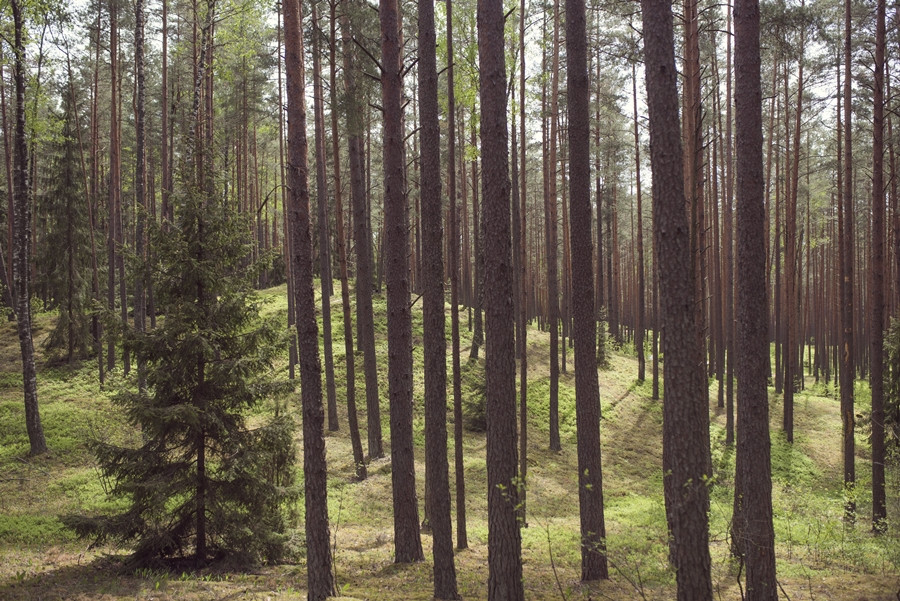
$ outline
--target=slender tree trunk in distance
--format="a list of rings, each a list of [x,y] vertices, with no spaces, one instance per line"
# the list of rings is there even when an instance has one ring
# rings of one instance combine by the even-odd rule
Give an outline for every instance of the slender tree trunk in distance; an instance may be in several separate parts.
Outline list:
[[[289,379],[293,380],[295,376],[295,367],[298,361],[295,329],[296,317],[293,268],[291,262],[292,249],[291,234],[291,229],[285,217],[283,224],[283,251],[288,301],[287,306],[287,318],[289,333],[289,354],[288,361]],[[281,186],[282,205],[285,209],[285,215],[287,215],[287,195],[284,141],[284,101],[282,87],[282,14],[279,13],[277,26],[278,70],[279,135],[279,171]]]
[[[335,3],[331,3],[331,38],[330,76],[332,108],[331,114],[335,208],[336,238],[336,250],[338,255],[345,348],[346,390],[348,421],[351,437],[356,476],[358,480],[364,480],[368,475],[360,436],[356,403],[356,384],[352,313],[349,285],[344,217],[340,172],[339,136],[337,134],[337,100],[335,66],[335,38],[336,30]],[[313,7],[313,19],[317,18],[316,3]]]
[[[638,286],[637,309],[634,345],[637,352],[638,364],[638,381],[642,383],[645,379],[645,362],[644,339],[645,326],[644,322],[645,316],[645,290],[644,267],[643,232],[642,209],[640,141],[637,102],[637,90],[636,67],[632,64],[633,103],[635,152],[635,173],[637,224],[636,240],[637,250],[637,268]],[[573,218],[573,228],[576,226]],[[570,118],[570,128],[572,127]]]
[[[332,290],[331,257],[329,239],[329,224],[327,204],[328,199],[326,179],[326,149],[324,127],[323,91],[321,69],[321,57],[319,45],[317,3],[313,1],[311,10],[313,23],[313,67],[316,170],[317,214],[319,243],[320,277],[323,332],[323,349],[326,375],[327,421],[329,431],[339,431],[339,422],[336,396],[331,319],[331,297]],[[352,356],[346,356],[348,362],[352,360]]]
[[[161,124],[160,128],[161,142],[161,219],[163,223],[171,219],[170,210],[171,175],[168,158],[169,152],[169,103],[168,70],[168,0],[162,0],[162,53],[161,94],[160,98],[161,112]],[[280,65],[280,43],[279,45],[279,67]]]
[[[525,23],[526,9],[525,0],[520,0],[519,41],[520,70],[519,74],[520,162],[520,224],[513,223],[511,227],[520,227],[520,291],[513,291],[521,295],[519,307],[520,335],[518,339],[520,364],[519,447],[519,477],[522,484],[519,500],[519,518],[521,527],[527,527],[526,499],[527,495],[527,443],[528,439],[527,408],[528,369],[527,352],[527,314],[528,296],[527,289],[526,216],[527,212],[526,197],[527,186],[526,165],[526,150],[527,142],[525,124]]]
[[[90,232],[91,240],[92,264],[92,297],[96,305],[92,313],[92,328],[94,339],[94,349],[97,355],[98,378],[101,389],[105,383],[105,359],[103,351],[103,324],[99,317],[99,308],[102,304],[101,292],[99,278],[95,231],[99,225],[97,214],[99,210],[99,190],[100,184],[99,153],[99,118],[98,114],[99,102],[100,27],[102,10],[102,6],[98,3],[94,30],[96,38],[92,40],[94,47],[92,71],[90,134],[91,139],[90,148],[91,165],[90,182],[90,193],[88,197],[88,205],[91,211],[90,220],[91,228]]]
[[[459,227],[456,186],[457,182],[455,142],[456,144],[456,111],[454,81],[453,25],[452,0],[446,0],[446,15],[448,111],[448,131],[447,135],[448,157],[449,241],[448,247],[451,293],[451,338],[454,429],[454,451],[457,523],[457,549],[468,548],[466,520],[464,463],[463,458],[463,429],[460,345],[459,302],[460,270]]]
[[[842,326],[842,357],[840,373],[840,392],[843,434],[844,487],[852,490],[855,485],[855,455],[854,368],[853,297],[854,241],[853,174],[852,163],[852,96],[851,63],[852,57],[851,34],[852,21],[850,0],[845,0],[844,79],[843,99],[844,108],[843,203],[844,226],[843,230],[841,294],[842,300],[841,322]],[[845,504],[845,515],[848,520],[854,521],[856,510],[855,502],[851,493]]]
[[[600,398],[596,362],[596,323],[595,319],[590,194],[590,157],[589,138],[583,133],[589,130],[589,86],[587,68],[587,43],[584,0],[566,0],[566,39],[568,114],[570,161],[570,213],[574,324],[576,405],[581,543],[581,580],[586,581],[609,578],[606,550],[600,443]]]
[[[301,387],[305,492],[305,525],[307,545],[307,585],[309,601],[321,601],[336,594],[333,570],[327,499],[327,471],[321,383],[313,274],[312,239],[308,179],[305,94],[300,0],[283,0],[288,128],[288,215],[292,232],[291,261],[294,270]]]
[[[353,225],[357,260],[356,269],[357,321],[358,343],[363,353],[366,389],[367,425],[369,460],[384,457],[383,447],[374,334],[374,323],[372,303],[372,261],[371,238],[367,225],[367,197],[365,181],[364,151],[363,144],[365,108],[361,91],[356,81],[358,68],[355,58],[357,51],[352,40],[351,17],[347,12],[350,8],[349,1],[340,22],[344,60],[344,81],[347,104],[347,130]]]
[[[557,144],[559,69],[559,56],[560,0],[554,0],[553,17],[554,21],[553,54],[551,69],[551,89],[549,137],[549,155],[547,167],[548,186],[545,200],[546,230],[546,249],[548,310],[547,314],[550,330],[550,388],[549,409],[550,451],[562,451],[559,429],[558,389],[559,385],[559,318],[557,208]]]
[[[339,175],[339,153],[336,151],[334,164],[335,186],[336,247],[338,253],[345,346],[346,384],[348,423],[350,431],[357,479],[364,480],[368,475],[359,430],[356,403],[356,385],[352,314],[349,288],[345,231],[343,219],[343,206]],[[336,124],[336,103],[332,103],[332,126]],[[336,148],[339,142],[336,135],[333,139]],[[333,71],[331,82],[335,80]]]
[[[521,540],[517,511],[517,430],[516,425],[514,331],[512,294],[510,212],[510,187],[509,176],[503,5],[500,0],[484,0],[478,3],[477,15],[478,31],[480,98],[482,110],[481,134],[484,162],[483,178],[484,218],[485,230],[491,234],[485,237],[484,268],[486,287],[486,392],[488,511],[488,601],[521,601],[525,598],[522,579]]]
[[[411,324],[408,219],[408,201],[404,180],[403,130],[402,119],[402,74],[399,6],[397,0],[381,0],[379,7],[382,59],[382,105],[384,109],[384,202],[385,250],[388,315],[388,377],[390,409],[391,465],[394,518],[394,546],[396,563],[418,562],[424,559],[420,535],[415,485],[412,421],[412,330]]]
[[[145,273],[144,263],[146,259],[144,245],[146,213],[145,187],[147,178],[145,142],[145,92],[144,59],[144,0],[135,0],[135,26],[134,51],[136,86],[136,113],[135,117],[136,143],[136,175],[135,187],[137,210],[135,240],[135,250],[138,260],[138,269],[135,275],[134,308],[135,329],[139,332],[144,332],[146,328]],[[146,385],[145,376],[146,364],[142,358],[138,363],[138,371],[139,387],[143,389]]]
[[[734,444],[735,437],[734,378],[735,354],[735,323],[734,314],[735,310],[734,293],[735,289],[734,266],[734,222],[733,218],[734,176],[732,117],[733,98],[732,93],[732,36],[731,32],[732,14],[729,6],[727,43],[725,147],[725,199],[723,204],[725,267],[725,275],[724,340],[726,348],[725,382],[726,412],[726,444]],[[764,240],[768,239],[767,231]],[[768,352],[766,356],[768,362]]]
[[[878,0],[876,14],[876,38],[874,84],[873,173],[871,267],[872,271],[870,297],[870,353],[871,368],[870,372],[872,437],[872,463],[873,531],[883,534],[886,530],[885,459],[884,360],[884,316],[885,310],[884,279],[886,271],[884,251],[885,231],[885,202],[883,156],[884,152],[884,78],[885,56],[885,0]]]
[[[799,296],[798,257],[797,210],[799,183],[799,169],[801,142],[802,103],[804,90],[803,72],[804,68],[803,48],[804,37],[801,33],[801,41],[799,62],[796,118],[794,131],[790,191],[786,196],[785,238],[786,314],[787,318],[785,344],[783,352],[785,364],[783,415],[783,430],[789,443],[793,443],[794,409],[794,394],[798,377],[802,380],[802,356],[798,358],[799,351],[798,330],[798,312],[797,307]]]
[[[474,157],[471,162],[472,192],[473,247],[474,263],[474,296],[471,309],[475,312],[472,320],[473,332],[470,350],[470,361],[478,358],[479,349],[484,343],[482,311],[484,303],[484,270],[483,227],[480,222],[482,214],[479,207],[478,176],[478,158]],[[476,122],[473,118],[470,122],[471,128],[471,147],[477,147],[476,128]]]
[[[424,294],[423,302],[425,403],[426,503],[428,510],[428,520],[433,533],[434,595],[435,599],[459,599],[454,561],[447,449],[446,346],[443,278],[444,274],[443,251],[440,138],[436,41],[433,0],[424,0],[418,3],[418,87],[420,111],[421,189],[421,213],[423,243],[422,270]]]
[[[26,139],[25,82],[25,68],[24,17],[20,0],[11,0],[14,23],[14,81],[16,102],[15,107],[14,157],[14,215],[9,217],[15,218],[13,258],[13,281],[15,289],[15,296],[17,327],[23,366],[23,381],[26,427],[32,456],[40,455],[48,450],[41,422],[38,401],[31,316],[30,268],[29,264],[32,228],[31,219],[31,190],[28,175],[28,151]]]
[[[735,477],[742,480],[741,529],[748,598],[753,601],[777,601],[778,595],[775,573],[774,533],[772,520],[770,447],[767,384],[767,357],[769,353],[767,323],[764,184],[762,146],[762,98],[760,68],[759,0],[737,0],[735,7],[735,39],[737,174],[737,337],[741,341],[736,359],[738,387],[738,454],[741,458],[741,471]]]
[[[116,224],[116,197],[120,189],[120,165],[117,127],[118,123],[118,57],[117,0],[109,0],[110,48],[110,152],[109,183],[107,211],[107,309],[112,313],[115,309]],[[107,343],[107,371],[112,371],[115,366],[115,335],[110,331]]]
[[[697,334],[699,313],[695,308],[695,289],[689,224],[684,202],[684,172],[679,127],[672,10],[668,0],[641,0],[649,116],[654,209],[654,232],[657,243],[663,318],[665,367],[663,417],[663,466],[667,518],[677,581],[678,601],[711,601],[712,593],[708,530],[709,493],[706,482],[711,473],[708,396],[701,341]]]

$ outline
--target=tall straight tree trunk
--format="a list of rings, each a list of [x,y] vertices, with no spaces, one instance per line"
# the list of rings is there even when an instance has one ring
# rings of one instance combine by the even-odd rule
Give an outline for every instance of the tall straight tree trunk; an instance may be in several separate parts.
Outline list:
[[[288,224],[286,217],[283,222],[283,253],[285,268],[287,295],[287,323],[289,331],[288,367],[289,379],[293,380],[295,376],[295,367],[298,361],[297,352],[297,340],[294,332],[296,320],[293,267],[291,263],[292,248],[291,235],[291,229]],[[282,206],[287,210],[287,195],[284,142],[284,104],[282,80],[282,61],[278,60],[278,95],[279,117],[278,121],[279,143],[279,172],[281,187]],[[276,28],[278,56],[282,57],[282,14],[279,14]]]
[[[422,270],[424,293],[423,303],[425,403],[426,503],[428,510],[428,520],[433,533],[434,595],[435,599],[459,599],[454,561],[447,449],[446,349],[444,291],[440,137],[435,25],[433,0],[424,0],[418,3],[418,87],[420,111],[421,195],[423,249]]]
[[[136,0],[135,7],[134,59],[135,63],[136,92],[135,105],[136,157],[135,190],[137,207],[135,241],[135,250],[138,261],[138,267],[135,275],[134,304],[135,330],[143,333],[146,329],[145,276],[145,248],[146,196],[145,189],[147,178],[145,138],[145,86],[144,63],[144,0]],[[138,363],[139,388],[146,387],[145,377],[146,363],[142,358]]]
[[[885,308],[884,279],[886,270],[884,253],[885,241],[885,201],[883,160],[884,148],[884,78],[885,56],[885,0],[878,0],[876,14],[876,36],[873,109],[873,171],[871,269],[870,309],[868,313],[871,319],[870,338],[870,384],[871,388],[872,458],[873,531],[880,533],[886,532],[885,454],[884,366],[884,318]]]
[[[645,379],[645,354],[644,350],[645,314],[645,293],[643,236],[640,141],[637,100],[637,89],[636,66],[632,65],[633,106],[635,151],[635,174],[637,222],[636,231],[638,291],[634,346],[637,352],[638,364],[638,381],[642,383]],[[570,128],[572,127],[570,118]],[[575,223],[573,218],[573,228]]]
[[[852,49],[851,41],[852,16],[850,0],[845,0],[845,6],[843,108],[844,145],[843,164],[843,225],[841,290],[842,306],[841,316],[842,332],[842,357],[840,373],[840,392],[843,434],[844,487],[851,489],[855,486],[855,425],[854,402],[854,335],[853,320],[854,222],[852,153],[852,88],[851,71]],[[845,504],[846,518],[855,521],[856,505],[851,494]]]
[[[381,28],[382,102],[384,109],[384,203],[385,251],[388,315],[388,379],[390,411],[391,466],[393,497],[395,563],[421,562],[424,558],[419,529],[414,470],[412,412],[412,327],[411,323],[408,218],[408,198],[405,191],[402,110],[402,73],[399,5],[397,0],[380,0],[379,11]]]
[[[705,354],[705,335],[702,257],[703,251],[702,196],[702,170],[703,158],[702,115],[699,16],[699,0],[683,0],[684,27],[682,105],[682,132],[684,143],[684,191],[690,222],[690,233],[692,264],[696,300],[695,305],[701,326],[695,334],[699,338]]]
[[[327,416],[328,430],[333,431],[339,430],[339,422],[336,396],[331,319],[331,300],[332,288],[331,259],[329,235],[328,199],[326,179],[326,148],[324,126],[324,105],[321,66],[321,55],[318,34],[312,36],[313,40],[314,125],[315,133],[317,211],[320,269],[320,279],[323,333],[323,348],[326,377]],[[316,9],[317,3],[313,1],[311,11],[314,32],[318,32],[318,14]],[[353,360],[350,355],[347,360]]]
[[[288,126],[288,215],[292,232],[291,263],[294,269],[300,366],[305,490],[305,521],[307,556],[307,587],[309,601],[321,601],[336,594],[332,564],[327,499],[327,471],[321,384],[313,273],[312,239],[308,182],[305,89],[300,4],[299,0],[283,0],[285,38],[285,62]]]
[[[162,64],[161,79],[161,124],[160,128],[161,142],[161,179],[161,219],[164,224],[172,219],[170,206],[171,176],[168,159],[169,151],[169,103],[168,68],[168,0],[162,0]]]
[[[551,85],[549,139],[549,155],[547,169],[547,192],[545,200],[547,285],[548,305],[547,315],[550,331],[550,388],[549,409],[550,451],[561,451],[558,402],[559,392],[559,319],[557,209],[557,144],[559,69],[559,43],[560,13],[559,0],[554,0],[553,19],[554,19],[553,52],[551,70]]]
[[[726,348],[725,382],[726,412],[726,444],[733,444],[735,440],[734,375],[735,357],[735,323],[734,316],[735,308],[734,293],[735,289],[734,266],[734,222],[733,215],[734,181],[733,143],[732,132],[732,109],[733,105],[732,84],[732,37],[731,33],[732,15],[729,6],[727,43],[726,96],[725,153],[725,198],[723,204],[725,268],[725,275],[724,340]],[[768,231],[763,239],[768,241]]]
[[[94,52],[92,74],[90,133],[91,140],[90,145],[91,168],[90,179],[90,193],[88,199],[88,205],[91,210],[90,227],[92,262],[92,297],[96,304],[92,314],[92,330],[94,338],[94,349],[97,355],[98,377],[101,388],[105,383],[105,359],[103,351],[103,325],[98,314],[102,301],[98,270],[98,264],[95,231],[98,227],[99,221],[97,214],[99,210],[100,195],[99,140],[99,95],[100,29],[102,5],[98,4],[94,32],[96,37],[93,41],[95,47]]]
[[[448,111],[448,131],[447,136],[448,160],[449,234],[449,243],[448,247],[451,291],[451,335],[454,429],[454,451],[457,523],[457,549],[464,549],[468,547],[467,538],[464,467],[463,453],[462,394],[460,355],[459,292],[460,280],[459,217],[457,207],[456,178],[456,112],[454,80],[453,23],[452,0],[446,0],[446,16]]]
[[[527,207],[526,203],[527,181],[526,149],[527,143],[525,123],[525,70],[526,66],[525,43],[525,29],[526,7],[525,0],[520,0],[519,41],[520,69],[519,73],[520,161],[520,224],[513,223],[512,227],[520,227],[520,252],[519,267],[521,271],[519,280],[521,289],[513,294],[520,294],[519,313],[519,337],[517,341],[519,349],[520,367],[519,432],[519,476],[522,486],[519,499],[520,511],[520,525],[527,526],[526,498],[527,492],[527,452],[528,430],[527,391],[528,383],[527,338],[527,324],[528,308],[526,222]]]
[[[793,140],[793,146],[790,191],[786,196],[785,239],[785,263],[786,289],[785,314],[787,318],[785,343],[783,351],[785,366],[784,387],[783,428],[788,442],[793,442],[794,410],[794,393],[797,387],[796,380],[802,377],[802,362],[798,361],[798,313],[797,308],[799,296],[798,257],[797,210],[799,183],[799,165],[800,161],[802,105],[804,86],[803,75],[804,67],[803,48],[805,36],[801,35],[801,41],[798,74],[797,104]]]
[[[357,480],[364,480],[368,475],[360,436],[356,403],[356,369],[354,351],[352,313],[350,296],[346,246],[347,240],[344,224],[343,195],[341,184],[339,137],[337,133],[338,107],[337,102],[335,49],[336,26],[335,1],[331,5],[331,54],[330,59],[331,113],[336,234],[336,250],[338,254],[345,350],[346,392],[348,419]],[[317,14],[314,3],[312,18],[316,19]]]
[[[18,0],[11,0],[14,24],[14,46],[15,128],[13,145],[14,149],[14,215],[9,217],[15,218],[13,253],[13,282],[15,289],[16,320],[22,360],[26,428],[32,457],[48,451],[39,413],[32,330],[30,276],[31,237],[32,233],[31,190],[28,175],[28,150],[26,138],[25,83],[25,53],[23,8]]]
[[[778,595],[775,574],[774,534],[772,518],[770,445],[767,388],[767,322],[764,185],[762,147],[762,98],[760,68],[759,0],[737,0],[735,7],[735,40],[737,167],[737,285],[738,295],[737,336],[741,342],[736,360],[738,386],[738,449],[742,470],[735,477],[742,480],[741,527],[744,560],[747,566],[747,598],[754,601],[777,601]]]
[[[509,177],[503,3],[499,0],[482,0],[477,9],[482,152],[485,163],[482,180],[485,230],[491,234],[485,237],[484,270],[486,286],[486,396],[488,512],[488,601],[522,601],[524,597],[521,555],[521,538],[516,507],[517,495],[517,449],[513,304],[512,297],[510,210],[510,186]]]
[[[120,153],[118,130],[118,60],[117,0],[109,0],[110,47],[110,155],[107,224],[107,309],[111,314],[115,309],[116,219],[117,196],[120,192]],[[115,366],[115,335],[110,330],[107,343],[107,371],[112,371]]]
[[[609,578],[606,551],[606,533],[604,516],[600,443],[600,399],[596,363],[596,323],[595,319],[590,194],[590,157],[589,138],[583,134],[589,130],[589,85],[587,67],[587,43],[584,0],[566,0],[566,41],[568,114],[570,161],[570,212],[574,323],[576,405],[581,543],[581,577],[583,581]]]
[[[484,344],[483,322],[482,313],[484,302],[484,283],[483,266],[484,262],[483,235],[483,227],[481,223],[481,211],[479,207],[478,176],[478,158],[474,156],[471,162],[472,196],[473,248],[474,266],[473,272],[474,286],[472,304],[471,308],[475,314],[472,320],[473,332],[470,350],[470,360],[477,359],[480,347]],[[471,144],[473,148],[477,148],[477,135],[476,120],[472,118],[470,122],[471,134]]]
[[[371,238],[367,225],[367,196],[365,178],[364,149],[363,144],[365,107],[364,99],[356,81],[358,67],[355,60],[356,52],[352,38],[350,16],[346,12],[341,18],[341,31],[344,54],[344,82],[347,101],[347,130],[354,236],[357,260],[356,267],[356,279],[358,343],[363,353],[366,390],[368,448],[370,460],[382,457],[384,453],[383,449],[374,334],[374,321],[372,303],[372,249]]]
[[[601,86],[597,85],[595,102],[596,110],[595,117],[596,125],[594,134],[596,151],[595,164],[595,172],[596,182],[595,186],[596,238],[596,289],[598,332],[598,364],[602,366],[607,363],[606,330],[607,322],[604,299],[604,258],[603,235],[603,193],[604,187],[601,172],[602,163],[601,158]],[[597,66],[596,77],[597,82],[601,81],[601,67],[602,63],[599,46],[596,61]]]
[[[672,10],[668,0],[641,0],[649,114],[654,208],[654,232],[657,243],[664,329],[663,351],[665,362],[663,418],[663,453],[664,489],[671,547],[677,581],[678,601],[708,601],[712,599],[708,527],[709,492],[705,481],[711,474],[708,397],[701,340],[697,334],[699,313],[695,308],[696,293],[688,216],[685,210],[684,167],[680,140]]]

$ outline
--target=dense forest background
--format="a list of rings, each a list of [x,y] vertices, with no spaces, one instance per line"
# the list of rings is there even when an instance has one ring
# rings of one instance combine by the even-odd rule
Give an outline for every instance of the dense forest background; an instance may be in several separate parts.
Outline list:
[[[0,508],[0,555],[9,566],[0,594],[22,599],[38,589],[87,599],[99,594],[75,568],[87,543],[130,556],[95,564],[115,597],[142,594],[183,576],[170,598],[207,598],[261,586],[321,599],[343,592],[370,598],[438,598],[740,598],[849,598],[855,588],[885,600],[897,590],[900,428],[900,239],[893,75],[900,52],[900,7],[847,0],[736,2],[474,2],[183,0],[0,1],[0,119],[5,159],[0,176],[0,301],[9,320],[0,343]],[[423,561],[428,550],[433,570],[393,568]]]

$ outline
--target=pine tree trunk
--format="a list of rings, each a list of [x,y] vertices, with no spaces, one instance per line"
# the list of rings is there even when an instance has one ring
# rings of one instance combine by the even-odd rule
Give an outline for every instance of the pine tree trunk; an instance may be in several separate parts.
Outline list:
[[[596,364],[596,323],[595,319],[590,195],[590,157],[589,138],[583,134],[589,127],[589,87],[587,67],[587,45],[584,0],[566,0],[566,58],[570,167],[569,177],[571,189],[570,209],[573,294],[576,406],[581,542],[581,580],[586,581],[608,578],[600,444],[600,398]]]
[[[424,348],[425,406],[426,499],[428,521],[433,532],[434,594],[435,599],[459,599],[454,561],[447,451],[446,346],[444,301],[442,210],[437,60],[433,0],[425,0],[418,3],[418,87],[420,111],[421,189],[422,255]]]
[[[708,529],[709,492],[705,481],[711,473],[708,396],[697,312],[695,308],[696,292],[688,217],[685,211],[683,158],[680,141],[672,13],[670,3],[664,0],[642,0],[645,66],[649,114],[654,208],[654,230],[658,252],[663,324],[665,335],[663,342],[665,362],[663,418],[663,450],[664,490],[672,553],[677,581],[677,598],[681,601],[708,601],[712,599]]]
[[[448,248],[451,292],[451,336],[454,433],[454,450],[457,528],[457,549],[468,548],[466,514],[465,481],[463,450],[463,424],[462,405],[460,329],[459,318],[460,290],[460,268],[459,223],[456,186],[457,182],[456,159],[456,112],[454,80],[453,21],[452,0],[447,0],[446,5],[447,74],[448,116],[448,131],[447,136],[448,160],[449,234]]]
[[[732,11],[729,10],[728,21],[727,48],[725,134],[725,196],[723,204],[724,264],[724,340],[726,356],[725,375],[726,435],[726,444],[734,444],[735,438],[734,377],[735,361],[735,314],[734,241],[734,217],[733,212],[734,190],[734,174],[732,120],[733,97],[732,90]],[[768,231],[763,239],[768,241]],[[766,357],[768,362],[768,351]]]
[[[884,77],[885,55],[885,0],[878,0],[876,7],[876,35],[873,113],[873,172],[871,270],[870,311],[870,384],[871,388],[872,460],[873,530],[878,533],[886,532],[885,454],[884,363],[884,317],[885,309],[884,280],[886,271],[884,251],[885,229],[885,202],[883,156],[884,150]]]
[[[645,294],[644,261],[641,174],[641,161],[637,98],[637,90],[636,67],[632,64],[633,105],[635,152],[635,177],[637,222],[636,235],[637,257],[638,293],[637,302],[637,318],[635,324],[635,341],[634,345],[637,353],[638,363],[638,381],[642,383],[645,379],[645,352],[644,348],[645,318]],[[572,127],[570,119],[570,128]]]
[[[109,0],[110,46],[110,149],[109,183],[107,213],[107,308],[110,313],[115,312],[116,218],[117,195],[120,191],[120,163],[118,137],[118,74],[118,59],[117,0]],[[107,341],[107,371],[112,371],[115,366],[115,334],[110,330]]]
[[[331,259],[329,235],[329,220],[327,206],[328,194],[326,180],[326,148],[324,126],[324,105],[321,69],[321,56],[318,35],[312,35],[314,101],[317,210],[321,299],[323,331],[323,348],[325,367],[328,422],[328,431],[339,431],[339,421],[336,394],[331,317],[331,302],[332,286]],[[315,2],[312,8],[313,31],[318,32],[318,16]],[[347,356],[348,363],[353,356]]]
[[[415,485],[412,421],[412,328],[411,323],[408,218],[408,202],[404,182],[403,130],[402,119],[402,74],[399,8],[397,0],[381,0],[379,14],[381,27],[382,103],[384,110],[384,236],[388,315],[388,380],[390,407],[391,467],[393,498],[395,563],[419,562],[424,559],[420,535]]]
[[[344,82],[347,101],[347,133],[349,152],[349,164],[351,180],[351,199],[353,210],[353,226],[357,260],[356,279],[358,343],[363,353],[367,403],[368,452],[370,460],[383,457],[383,451],[374,332],[372,301],[372,260],[371,239],[367,226],[367,216],[363,138],[365,106],[356,82],[357,70],[354,59],[356,52],[352,39],[350,17],[346,12],[341,21],[344,56]]]
[[[147,179],[145,140],[145,87],[144,64],[144,0],[135,0],[135,26],[134,41],[136,89],[136,117],[135,121],[136,141],[136,159],[135,188],[137,209],[135,243],[135,251],[138,261],[137,273],[135,274],[134,307],[135,328],[139,332],[144,332],[146,328],[145,279],[145,232],[146,210],[145,188]],[[146,385],[146,363],[139,359],[138,368],[139,387],[143,389]]]
[[[514,327],[512,309],[511,249],[506,101],[506,76],[503,28],[503,4],[498,0],[478,2],[478,34],[482,153],[485,163],[483,175],[484,229],[492,234],[485,237],[484,267],[486,299],[486,394],[488,513],[488,601],[520,601],[524,599],[521,556],[521,539],[516,508],[517,496],[517,434],[516,429]]]
[[[559,0],[554,0],[553,19],[554,19],[553,52],[551,70],[551,82],[549,123],[549,154],[547,166],[547,178],[545,202],[547,283],[548,307],[547,317],[550,329],[550,388],[549,409],[550,451],[561,451],[558,402],[559,394],[559,322],[558,285],[557,192],[557,152],[559,53],[559,38],[560,18]]]
[[[473,251],[474,265],[473,274],[474,286],[471,307],[474,317],[472,321],[473,331],[469,357],[470,361],[478,358],[479,350],[484,343],[482,312],[484,301],[484,280],[483,269],[484,261],[483,236],[484,228],[480,222],[482,215],[479,205],[478,178],[478,160],[476,156],[471,162],[472,194]],[[470,120],[471,144],[473,148],[477,148],[476,127],[476,120]]]
[[[737,363],[739,428],[737,432],[741,471],[735,476],[742,481],[741,534],[743,557],[747,567],[747,598],[762,601],[776,601],[778,597],[775,575],[774,535],[772,519],[770,449],[766,362],[769,351],[767,335],[766,262],[764,237],[765,223],[764,187],[762,152],[762,96],[760,75],[759,0],[737,0],[735,8],[735,43],[737,163],[737,288],[738,294],[737,336],[740,341]]]
[[[308,180],[305,92],[300,2],[296,0],[285,0],[283,4],[285,36],[285,61],[288,125],[288,215],[292,232],[291,239],[292,266],[294,271],[300,365],[305,489],[305,521],[307,557],[307,587],[309,601],[321,601],[336,594],[332,563],[327,497],[327,472],[321,382],[313,274],[312,239]]]
[[[519,75],[520,159],[520,197],[521,207],[520,214],[521,224],[512,223],[512,227],[520,227],[520,253],[519,266],[521,273],[519,280],[520,290],[513,292],[520,295],[519,312],[519,328],[520,334],[517,340],[519,348],[520,370],[519,427],[519,477],[522,484],[519,500],[520,509],[519,513],[520,525],[527,527],[526,497],[527,493],[527,463],[528,423],[527,398],[528,378],[527,336],[528,296],[527,289],[526,216],[527,212],[526,197],[527,185],[526,166],[526,150],[527,142],[525,124],[525,67],[526,63],[525,46],[525,27],[526,11],[525,0],[521,0],[520,6],[519,35],[520,70]]]
[[[785,364],[784,377],[783,430],[789,443],[793,442],[794,410],[794,393],[797,388],[796,380],[802,377],[802,362],[798,360],[798,315],[797,306],[799,301],[798,252],[797,213],[801,135],[802,104],[804,89],[803,72],[804,68],[803,49],[803,36],[801,36],[798,76],[797,105],[795,119],[790,190],[786,196],[785,227],[785,268],[786,290],[785,311],[787,319],[785,343],[783,352]]]
[[[841,299],[842,348],[840,376],[840,392],[843,433],[844,486],[848,489],[855,487],[855,423],[854,400],[854,338],[853,315],[854,225],[852,152],[852,96],[851,63],[852,56],[851,35],[852,25],[850,0],[845,0],[844,74],[843,89],[843,130],[844,136],[842,185],[843,217]],[[845,504],[845,514],[850,521],[855,520],[856,507],[851,494]]]

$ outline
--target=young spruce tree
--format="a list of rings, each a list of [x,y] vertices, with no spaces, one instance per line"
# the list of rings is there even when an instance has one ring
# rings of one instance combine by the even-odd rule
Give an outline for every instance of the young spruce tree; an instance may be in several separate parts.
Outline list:
[[[286,383],[273,377],[272,361],[276,353],[279,334],[273,322],[259,320],[259,300],[253,293],[254,272],[241,267],[248,253],[245,222],[226,214],[226,207],[189,185],[177,209],[176,222],[164,233],[158,229],[152,233],[156,259],[152,271],[157,300],[165,315],[158,328],[146,332],[130,331],[126,341],[146,366],[146,389],[125,388],[115,397],[139,435],[130,446],[99,442],[93,444],[103,475],[112,481],[112,496],[127,499],[126,511],[112,516],[68,518],[79,535],[134,543],[133,562],[141,565],[160,558],[188,559],[197,564],[231,555],[243,561],[279,561],[286,551],[284,504],[298,495],[294,479],[295,448],[293,443],[294,423],[284,414],[257,428],[248,427],[247,413],[266,399],[288,392]]]
[[[58,309],[59,317],[44,346],[70,363],[75,359],[88,356],[91,346],[90,229],[90,223],[87,204],[83,201],[83,189],[78,158],[78,134],[70,94],[63,93],[63,112],[58,117],[61,129],[50,145],[45,190],[37,199],[38,210],[44,217],[44,238],[37,250],[38,273],[42,274],[40,284],[47,291],[51,307]]]

